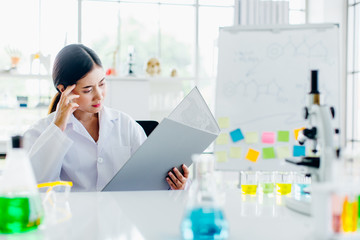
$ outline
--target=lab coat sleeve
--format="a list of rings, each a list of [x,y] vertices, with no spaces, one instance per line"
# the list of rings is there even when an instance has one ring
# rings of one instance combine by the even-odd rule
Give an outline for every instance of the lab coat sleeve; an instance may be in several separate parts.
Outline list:
[[[36,178],[39,183],[43,182],[47,182],[60,180],[60,173],[64,157],[72,145],[73,141],[52,122],[43,132],[35,127],[30,129],[24,133],[25,144],[24,145],[28,152],[33,168],[34,173]]]

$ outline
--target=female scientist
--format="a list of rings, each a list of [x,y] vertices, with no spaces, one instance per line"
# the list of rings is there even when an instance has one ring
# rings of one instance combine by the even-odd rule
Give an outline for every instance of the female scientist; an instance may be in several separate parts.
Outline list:
[[[66,181],[73,181],[73,191],[101,191],[137,149],[145,141],[146,136],[141,126],[125,113],[103,106],[106,90],[105,74],[100,59],[94,51],[81,44],[72,44],[63,48],[55,58],[52,78],[58,92],[50,107],[50,114],[33,125],[24,135],[25,147],[28,151],[37,182],[45,182],[61,180]],[[176,168],[169,172],[166,179],[171,189],[184,189],[186,184],[189,172],[186,166],[182,165],[183,174]]]

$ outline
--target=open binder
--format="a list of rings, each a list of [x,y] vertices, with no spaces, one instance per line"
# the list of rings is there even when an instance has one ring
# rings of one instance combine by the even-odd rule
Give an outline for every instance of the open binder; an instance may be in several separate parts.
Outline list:
[[[102,191],[124,191],[147,190],[168,190],[169,186],[165,179],[169,171],[174,167],[179,167],[183,164],[188,166],[192,163],[191,154],[201,153],[213,142],[220,133],[220,129],[215,119],[196,86],[179,104],[168,117],[164,119],[155,129],[148,138],[137,150],[104,188]]]

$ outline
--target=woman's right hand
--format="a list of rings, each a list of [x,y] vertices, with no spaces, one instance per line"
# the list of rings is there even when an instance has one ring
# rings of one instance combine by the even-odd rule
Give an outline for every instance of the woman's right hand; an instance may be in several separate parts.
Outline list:
[[[68,86],[64,91],[63,86],[59,86],[60,91],[62,92],[61,95],[60,99],[57,105],[57,109],[55,117],[54,124],[60,128],[63,132],[65,129],[70,116],[79,106],[79,105],[71,100],[78,98],[80,96],[73,93],[72,94],[72,90],[76,87],[76,83],[75,85]]]

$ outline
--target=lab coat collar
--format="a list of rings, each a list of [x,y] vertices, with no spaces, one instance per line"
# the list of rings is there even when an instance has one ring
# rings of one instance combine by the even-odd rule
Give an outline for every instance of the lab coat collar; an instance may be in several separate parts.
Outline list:
[[[98,151],[100,152],[102,148],[106,142],[106,140],[111,133],[113,128],[115,124],[113,123],[119,118],[119,114],[117,114],[113,111],[111,111],[106,107],[104,106],[100,112],[99,115],[99,138],[97,143],[98,145]]]
[[[111,132],[112,129],[114,125],[114,121],[118,119],[120,115],[115,113],[117,112],[111,110],[104,106],[100,111],[99,114],[99,138],[97,142],[99,149],[97,150],[100,150],[105,142],[107,137]],[[90,135],[85,128],[79,121],[80,120],[76,119],[74,115],[72,114],[69,119],[67,125],[67,129],[71,129],[83,136],[87,138],[91,141],[94,142],[93,138]]]

